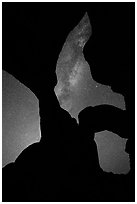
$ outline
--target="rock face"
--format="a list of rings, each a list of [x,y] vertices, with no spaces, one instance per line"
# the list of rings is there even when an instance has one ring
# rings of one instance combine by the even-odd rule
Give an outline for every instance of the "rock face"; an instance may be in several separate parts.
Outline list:
[[[86,61],[83,54],[83,49],[85,45],[90,37],[92,33],[92,29],[89,18],[87,12],[82,19],[75,28],[71,31],[66,40],[63,47],[58,59],[57,64],[56,72],[58,81],[54,91],[59,101],[61,107],[67,111],[74,118],[78,121],[78,115],[81,110],[88,106],[95,106],[103,104],[107,104],[112,105],[124,110],[125,106],[124,97],[121,95],[112,91],[110,86],[106,86],[98,83],[94,80],[90,71],[91,70],[89,65]]]

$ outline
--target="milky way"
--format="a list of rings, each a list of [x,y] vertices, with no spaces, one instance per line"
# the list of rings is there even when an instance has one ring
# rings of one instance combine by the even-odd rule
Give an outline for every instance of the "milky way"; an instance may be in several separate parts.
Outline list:
[[[88,63],[85,59],[83,51],[85,45],[88,41],[92,34],[92,29],[89,18],[87,12],[82,19],[74,29],[69,33],[65,43],[64,44],[60,54],[59,53],[59,58],[57,62],[56,72],[58,80],[57,84],[54,90],[57,97],[59,101],[61,107],[69,113],[72,117],[76,119],[79,124],[78,115],[80,111],[89,106],[93,107],[98,105],[105,104],[112,105],[120,109],[125,110],[125,103],[124,98],[121,94],[113,92],[110,86],[103,85],[94,80],[91,73],[92,69]],[[98,149],[99,159],[100,165],[104,170],[104,171],[116,173],[128,173],[129,170],[128,155],[124,152],[124,148],[119,151],[119,159],[114,161],[112,155],[115,154],[115,150],[119,148],[119,144],[121,139],[117,134],[117,138],[118,141],[114,148],[112,148],[106,157],[104,153],[106,152],[107,146],[112,146],[115,140],[113,133],[109,132],[105,133],[101,132],[96,134],[96,141]],[[106,141],[106,136],[109,135],[110,140],[101,148],[104,141]],[[120,169],[119,167],[115,168],[119,163],[123,164]],[[113,165],[110,161],[110,157],[113,161]],[[123,138],[123,145],[125,142]],[[103,155],[103,157],[100,156]]]

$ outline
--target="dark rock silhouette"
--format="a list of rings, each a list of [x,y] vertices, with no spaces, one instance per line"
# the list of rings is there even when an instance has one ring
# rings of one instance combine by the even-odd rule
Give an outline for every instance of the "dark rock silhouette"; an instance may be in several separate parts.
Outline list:
[[[126,176],[113,175],[112,173],[106,173],[101,170],[99,164],[96,145],[94,139],[95,132],[101,131],[106,129],[117,133],[122,137],[129,137],[128,122],[128,117],[127,113],[112,106],[102,105],[94,107],[88,107],[79,113],[79,126],[74,118],[72,119],[70,115],[64,110],[60,108],[58,101],[53,90],[56,83],[56,77],[52,69],[48,76],[43,75],[39,75],[40,80],[38,90],[34,82],[33,88],[36,94],[39,99],[41,131],[41,135],[42,137],[40,143],[32,144],[21,153],[14,163],[7,165],[3,170],[2,176],[3,180],[2,190],[2,197],[3,201],[83,201],[131,201],[134,197],[134,190],[133,192],[130,184],[134,181],[134,176],[131,176],[131,172]],[[46,85],[43,92],[43,82],[46,81]],[[130,153],[130,147],[128,147],[128,152]]]
[[[23,151],[13,164],[10,164],[3,169],[3,201],[113,201],[125,201],[130,199],[129,186],[127,189],[129,178],[129,176],[117,176],[103,172],[99,166],[96,143],[94,141],[94,132],[108,129],[118,131],[124,135],[124,129],[119,125],[120,120],[126,120],[125,117],[124,112],[108,106],[88,107],[79,114],[79,126],[74,118],[73,120],[67,112],[60,108],[54,93],[47,90],[48,100],[44,100],[44,97],[40,104],[41,126],[42,137],[41,141],[30,146]],[[121,192],[129,192],[126,194]],[[106,115],[104,120],[104,114]]]
[[[57,81],[54,71],[58,53],[62,45],[62,40],[67,33],[64,29],[68,29],[68,21],[71,24],[76,17],[76,8],[71,5],[65,9],[59,4],[58,9],[56,4],[54,12],[56,17],[49,19],[53,10],[46,5],[39,8],[36,6],[34,10],[31,5],[24,9],[20,16],[21,9],[17,8],[15,13],[10,6],[7,11],[5,6],[6,17],[9,13],[15,14],[14,19],[10,14],[6,20],[6,25],[4,29],[9,28],[3,35],[4,36],[9,36],[8,42],[6,37],[4,46],[7,47],[8,53],[13,54],[8,58],[4,58],[3,62],[6,62],[4,67],[8,67],[9,71],[27,86],[35,93],[39,100],[41,123],[41,133],[42,137],[40,143],[36,143],[30,146],[23,151],[14,163],[7,165],[2,171],[2,201],[46,201],[103,201],[135,201],[134,185],[134,163],[133,159],[132,169],[128,175],[114,175],[111,173],[105,173],[100,169],[98,160],[97,149],[94,139],[95,132],[105,130],[109,130],[119,134],[122,137],[129,137],[129,141],[127,149],[130,155],[134,155],[132,142],[133,134],[130,137],[128,128],[129,126],[127,118],[129,118],[126,112],[107,105],[86,108],[79,115],[79,125],[69,115],[65,110],[61,109],[54,93],[54,88]],[[100,41],[94,34],[94,40],[99,44],[96,49],[94,44],[92,53],[96,52],[98,66],[93,70],[102,80],[106,79],[106,84],[112,81],[118,88],[122,86],[126,96],[127,90],[124,86],[128,84],[123,75],[123,70],[125,76],[125,66],[128,64],[126,52],[125,42],[128,38],[122,27],[123,33],[122,38],[116,44],[115,34],[122,32],[115,30],[114,23],[119,21],[121,14],[121,7],[119,10],[119,15],[113,15],[117,12],[115,7],[113,12],[108,8],[107,12],[112,13],[113,19],[111,17],[108,25],[106,24],[108,17],[102,18],[102,4],[99,8],[97,7],[90,8],[97,18],[99,12],[98,23],[102,25],[99,33],[105,29],[109,31],[114,27],[114,32],[113,41],[110,32],[102,32]],[[32,46],[32,54],[24,45],[24,49],[19,45],[21,51],[15,50],[15,38],[23,39],[26,35],[27,42],[31,42]],[[117,53],[120,59],[123,51],[123,56],[122,61],[115,60],[111,57]],[[124,69],[120,71],[118,64],[122,63],[123,60],[125,62]],[[115,44],[115,48],[110,52],[104,52],[105,45],[109,51]],[[122,49],[118,48],[119,43],[123,39]],[[124,21],[120,21],[118,29],[119,30]],[[73,10],[73,17],[71,19],[70,10]],[[91,59],[91,52],[89,49],[89,59]],[[123,19],[128,16],[126,11]],[[64,23],[60,24],[62,16]],[[12,31],[15,31],[10,35],[6,35]],[[125,22],[127,30],[127,17]],[[55,30],[56,32],[57,40],[55,40]],[[31,19],[26,16],[36,17]],[[121,79],[126,81],[121,84]],[[23,59],[28,59],[23,63]],[[18,56],[14,53],[21,54]],[[108,55],[106,60],[106,53]],[[106,45],[108,40],[108,46]]]

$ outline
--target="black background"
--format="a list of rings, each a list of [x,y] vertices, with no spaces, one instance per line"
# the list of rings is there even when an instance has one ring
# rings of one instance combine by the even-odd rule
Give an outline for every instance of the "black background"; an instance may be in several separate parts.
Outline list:
[[[56,83],[56,76],[53,74],[56,68],[56,64],[59,54],[68,35],[80,21],[86,12],[88,13],[92,28],[92,35],[84,49],[84,55],[90,66],[92,75],[97,82],[112,86],[113,91],[121,93],[125,97],[127,116],[128,114],[130,136],[132,145],[130,143],[129,148],[132,148],[132,154],[134,151],[134,133],[135,91],[135,29],[135,12],[134,3],[2,3],[2,68],[14,76],[32,90],[40,100],[41,94],[46,95],[46,89],[53,89]]]

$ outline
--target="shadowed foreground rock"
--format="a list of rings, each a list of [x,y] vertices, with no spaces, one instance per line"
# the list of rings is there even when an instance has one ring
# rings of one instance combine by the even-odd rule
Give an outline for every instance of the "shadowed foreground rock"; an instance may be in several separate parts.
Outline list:
[[[117,126],[109,117],[113,111],[113,115],[118,114],[119,118],[124,118],[123,112],[117,112],[111,107],[105,107],[101,106],[97,108],[88,108],[82,111],[79,116],[79,127],[75,120],[70,117],[68,113],[60,108],[54,96],[50,95],[52,99],[52,107],[48,105],[48,109],[41,104],[41,110],[43,114],[41,114],[41,119],[42,139],[40,143],[33,144],[23,151],[14,164],[10,164],[3,169],[3,201],[129,201],[131,196],[130,191],[130,184],[129,175],[125,176],[117,176],[110,173],[109,174],[104,172],[100,169],[98,160],[97,149],[94,139],[94,135],[95,131],[104,129],[104,127],[110,129],[112,125],[118,131],[122,131],[122,128]],[[109,120],[102,120],[101,115],[105,111]],[[51,117],[51,112],[55,115]],[[46,117],[43,116],[45,112]],[[45,127],[45,120],[47,125]]]

